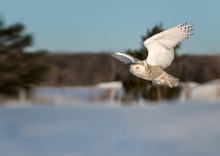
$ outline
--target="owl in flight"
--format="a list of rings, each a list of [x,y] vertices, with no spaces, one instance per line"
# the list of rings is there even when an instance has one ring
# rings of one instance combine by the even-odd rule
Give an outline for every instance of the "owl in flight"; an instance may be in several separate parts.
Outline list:
[[[111,55],[126,64],[130,64],[130,72],[136,76],[143,79],[152,81],[153,83],[163,85],[167,85],[172,88],[173,87],[178,85],[178,81],[180,80],[170,75],[163,70],[168,67],[172,62],[174,58],[174,47],[179,43],[184,40],[189,38],[189,37],[194,34],[190,32],[193,30],[193,25],[188,25],[187,23],[183,23],[174,27],[157,34],[151,37],[144,41],[144,45],[148,50],[148,57],[144,60],[140,60],[130,55],[124,53],[118,52],[117,52]]]

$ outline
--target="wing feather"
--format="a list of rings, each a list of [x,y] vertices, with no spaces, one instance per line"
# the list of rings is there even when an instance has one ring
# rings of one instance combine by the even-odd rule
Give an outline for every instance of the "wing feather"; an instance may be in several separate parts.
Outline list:
[[[193,33],[189,33],[193,30],[193,25],[187,25],[187,23],[183,23],[183,24],[178,25],[175,27],[171,28],[153,36],[148,39],[144,41],[144,46],[148,49],[148,53],[147,62],[148,63],[155,66],[159,66],[163,69],[164,69],[169,66],[172,62],[174,58],[174,48],[177,44],[193,35]]]
[[[119,52],[115,52],[117,53],[112,54],[112,56],[121,61],[125,63],[125,64],[129,64],[134,63],[137,61],[140,61],[138,59],[133,57],[133,56],[123,53]]]

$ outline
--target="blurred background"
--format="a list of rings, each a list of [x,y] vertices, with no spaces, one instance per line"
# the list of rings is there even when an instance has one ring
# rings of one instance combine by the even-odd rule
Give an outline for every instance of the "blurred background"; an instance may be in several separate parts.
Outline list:
[[[146,0],[128,1],[75,0],[69,1],[48,0],[30,1],[0,0],[0,151],[0,155],[18,156],[29,155],[77,156],[90,155],[155,155],[220,155],[220,133],[220,82],[220,34],[219,1],[213,0],[198,3],[187,0],[183,2],[179,1],[152,1]],[[150,37],[167,29],[186,22],[195,26],[194,35],[181,43],[175,48],[175,58],[172,64],[165,71],[181,80],[179,86],[172,88],[154,85],[150,82],[137,78],[129,73],[129,67],[111,56],[112,53],[119,51],[127,53],[141,59],[145,59],[149,53],[143,45],[143,41]]]

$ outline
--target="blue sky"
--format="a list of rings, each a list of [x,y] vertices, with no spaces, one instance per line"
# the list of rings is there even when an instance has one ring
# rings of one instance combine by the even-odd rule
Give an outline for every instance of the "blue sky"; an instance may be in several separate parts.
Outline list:
[[[109,51],[123,51],[127,49],[138,49],[141,45],[141,35],[145,34],[147,30],[151,28],[156,24],[162,23],[164,29],[175,26],[183,22],[187,22],[194,25],[195,29],[194,31],[195,35],[189,39],[183,42],[178,52],[180,54],[220,54],[220,0],[198,1],[186,0],[182,1],[168,0],[170,1],[158,0],[85,0],[0,0],[0,15],[5,21],[7,25],[19,22],[26,26],[26,32],[34,34],[34,44],[31,49],[44,49],[55,52],[62,51],[69,52],[92,51],[90,52]]]

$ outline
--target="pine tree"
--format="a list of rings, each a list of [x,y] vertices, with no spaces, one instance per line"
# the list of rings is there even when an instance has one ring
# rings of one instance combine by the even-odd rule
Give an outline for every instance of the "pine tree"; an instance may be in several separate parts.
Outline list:
[[[32,35],[24,33],[24,25],[20,24],[14,24],[9,26],[5,26],[2,19],[0,19],[0,94],[13,96],[18,95],[19,90],[22,89],[28,91],[36,84],[42,81],[48,69],[48,66],[46,62],[47,57],[45,52],[26,52],[24,49],[32,45]]]

